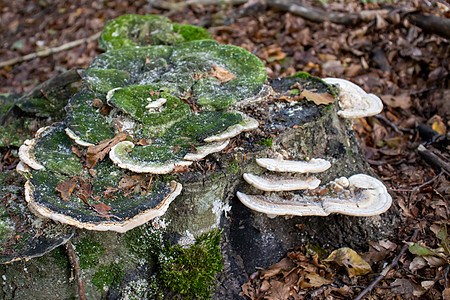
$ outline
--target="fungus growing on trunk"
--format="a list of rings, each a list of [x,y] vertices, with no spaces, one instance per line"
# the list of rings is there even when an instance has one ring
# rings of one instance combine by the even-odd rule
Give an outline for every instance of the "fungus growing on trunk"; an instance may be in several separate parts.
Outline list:
[[[64,123],[42,129],[29,144],[28,151],[43,168],[37,170],[20,167],[21,172],[25,172],[27,180],[25,184],[25,198],[31,211],[39,216],[81,228],[101,231],[110,230],[120,232],[124,232],[164,214],[170,204],[181,191],[182,185],[174,181],[168,182],[153,175],[141,175],[131,173],[117,167],[108,160],[98,161],[94,169],[84,167],[78,156],[74,153],[72,140],[66,135]]]
[[[322,80],[328,84],[337,85],[339,93],[339,104],[342,110],[338,111],[338,115],[344,118],[358,118],[375,115],[381,112],[383,108],[382,101],[376,95],[367,93],[357,85],[347,80],[336,78],[325,78]]]
[[[326,216],[332,213],[337,213],[355,216],[374,216],[385,212],[391,206],[392,200],[385,187],[380,181],[370,176],[363,174],[357,174],[348,178],[349,186],[342,190],[337,192],[327,185],[322,188],[327,191],[325,194],[318,193],[316,196],[313,192],[307,192],[299,193],[295,192],[287,193],[270,193],[266,195],[247,195],[237,191],[237,196],[244,205],[256,211],[264,213],[270,216],[282,215],[305,216]]]

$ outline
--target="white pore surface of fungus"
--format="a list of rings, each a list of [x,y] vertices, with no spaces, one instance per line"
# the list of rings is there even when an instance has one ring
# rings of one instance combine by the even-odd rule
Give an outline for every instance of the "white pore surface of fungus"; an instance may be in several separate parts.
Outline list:
[[[338,115],[344,118],[358,118],[375,115],[381,112],[383,108],[383,104],[379,97],[378,97],[373,94],[369,94],[357,85],[347,80],[336,78],[325,78],[322,80],[328,84],[338,85],[339,95],[339,104],[342,110],[338,111]]]
[[[331,167],[331,163],[326,160],[318,158],[314,158],[308,161],[296,161],[279,159],[261,158],[257,158],[256,161],[258,165],[265,168],[270,171],[281,172],[304,173],[315,173],[322,172],[326,170]]]
[[[320,180],[314,177],[289,177],[277,176],[273,175],[259,176],[249,173],[245,173],[243,176],[244,180],[248,183],[260,190],[267,191],[288,191],[310,189],[314,189],[318,187],[320,183]]]

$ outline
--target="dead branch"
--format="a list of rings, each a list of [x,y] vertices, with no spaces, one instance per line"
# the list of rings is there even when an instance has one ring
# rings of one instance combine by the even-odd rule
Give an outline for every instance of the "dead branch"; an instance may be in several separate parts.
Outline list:
[[[426,32],[439,35],[440,36],[450,40],[450,19],[446,18],[436,17],[438,16],[429,15],[416,12],[407,15],[407,19],[413,24]]]
[[[410,247],[406,244],[401,250],[399,254],[395,257],[391,264],[384,269],[383,270],[379,276],[366,288],[353,300],[360,300],[375,287],[378,283],[380,281],[386,276],[391,269],[397,266],[398,262],[408,249]],[[413,240],[417,237],[419,230],[417,229],[416,228],[413,234],[409,240]]]
[[[424,147],[423,145],[419,145],[417,149],[421,157],[432,167],[437,170],[443,170],[447,173],[450,173],[450,163],[447,162],[440,158],[440,157]]]
[[[43,50],[23,56],[11,59],[6,61],[0,62],[0,68],[7,66],[13,65],[21,62],[31,60],[38,57],[43,57],[48,56],[52,54],[64,51],[75,47],[95,40],[99,37],[101,33],[100,32],[85,38],[81,39],[70,42],[57,47],[51,48],[47,48]]]
[[[70,262],[75,272],[75,277],[77,281],[79,299],[81,300],[85,300],[86,298],[84,290],[84,285],[83,278],[81,273],[81,269],[79,261],[79,258],[76,252],[74,245],[69,241],[65,244],[64,245]]]
[[[374,19],[377,14],[383,17],[386,17],[389,11],[385,9],[381,10],[363,11],[356,13],[332,12],[328,12],[324,10],[318,8],[287,0],[268,0],[267,5],[271,7],[279,10],[286,11],[299,16],[307,20],[314,22],[322,22],[327,21],[338,24],[345,25],[354,25],[362,21],[369,21]]]

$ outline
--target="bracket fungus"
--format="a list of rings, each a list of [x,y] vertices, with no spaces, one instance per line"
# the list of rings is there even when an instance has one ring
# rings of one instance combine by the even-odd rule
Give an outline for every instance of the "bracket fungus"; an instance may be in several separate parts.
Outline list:
[[[314,177],[298,177],[288,176],[277,174],[281,172],[312,173],[324,172],[332,165],[324,159],[312,159],[308,161],[293,161],[280,159],[256,158],[257,164],[271,171],[270,175],[259,176],[248,173],[243,174],[244,180],[260,191],[271,192],[264,195],[248,195],[238,191],[237,196],[243,204],[252,209],[270,216],[283,215],[306,216],[326,216],[332,213],[338,213],[357,216],[371,216],[383,213],[390,207],[392,200],[385,187],[380,181],[368,175],[362,174],[356,174],[349,178],[341,177],[322,187],[317,192],[313,190],[319,187],[320,180]]]
[[[81,89],[68,100],[65,121],[39,130],[34,139],[28,140],[20,147],[20,171],[26,178],[25,195],[29,208],[37,215],[85,229],[124,232],[165,213],[169,205],[181,191],[183,185],[174,181],[168,182],[162,175],[183,169],[213,153],[221,151],[229,144],[230,139],[245,131],[256,129],[259,125],[258,121],[233,108],[234,103],[265,96],[269,89],[264,84],[267,77],[264,64],[254,55],[239,47],[221,44],[209,39],[209,35],[205,30],[194,26],[174,24],[164,17],[131,15],[121,17],[109,23],[100,37],[100,44],[109,51],[98,56],[86,70],[80,73],[83,81]]]
[[[338,111],[338,115],[344,118],[359,118],[376,115],[382,111],[383,105],[380,98],[373,94],[367,93],[357,85],[347,80],[336,78],[325,78],[322,80],[328,84],[337,85],[339,93],[339,104],[342,110]]]
[[[167,17],[159,15],[142,15],[130,14],[128,15],[123,15],[108,22],[102,32],[99,38],[99,47],[105,50],[109,50],[126,47],[149,45],[172,45],[188,41],[206,39],[211,39],[210,33],[203,28],[187,24],[172,23]]]
[[[73,236],[74,232],[73,228],[66,226],[56,224],[48,220],[44,220],[35,216],[27,209],[23,199],[23,189],[21,189],[19,184],[23,184],[22,180],[17,180],[16,175],[12,172],[8,171],[3,173],[0,180],[0,264],[6,264],[23,259],[27,260],[32,258],[39,257],[51,251],[55,248],[67,242]]]
[[[131,173],[117,167],[110,160],[99,161],[94,168],[85,168],[80,159],[73,151],[73,142],[65,133],[63,123],[39,131],[34,140],[29,143],[28,153],[34,155],[35,159],[44,168],[34,169],[33,165],[28,165],[31,169],[20,168],[27,179],[25,186],[25,198],[31,211],[40,216],[81,228],[102,231],[108,230],[123,232],[145,223],[151,219],[164,214],[170,204],[181,191],[182,185],[174,181],[167,182],[152,175],[141,175]]]

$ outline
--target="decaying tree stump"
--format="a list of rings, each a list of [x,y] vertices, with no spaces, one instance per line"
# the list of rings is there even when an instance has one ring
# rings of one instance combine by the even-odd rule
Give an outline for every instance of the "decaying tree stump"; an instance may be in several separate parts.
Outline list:
[[[0,266],[3,282],[0,293],[3,298],[33,299],[72,298],[77,296],[77,283],[83,282],[86,299],[143,299],[206,298],[209,285],[215,277],[217,286],[213,291],[212,299],[240,299],[241,286],[257,268],[265,268],[279,260],[290,250],[306,244],[316,244],[324,248],[350,247],[362,251],[369,241],[384,239],[393,234],[399,220],[394,208],[378,216],[361,217],[332,214],[325,216],[273,216],[277,213],[255,211],[242,204],[235,193],[275,195],[279,193],[288,200],[309,196],[314,205],[320,206],[325,196],[338,193],[330,190],[331,182],[337,178],[363,173],[373,175],[359,147],[352,128],[352,121],[341,117],[339,111],[345,110],[339,88],[304,73],[288,78],[266,80],[265,67],[257,58],[241,48],[222,45],[210,40],[184,42],[190,37],[180,35],[164,17],[149,17],[151,24],[169,29],[174,46],[143,47],[111,50],[95,59],[89,69],[82,73],[83,83],[75,95],[70,83],[79,79],[74,72],[46,83],[39,96],[43,102],[49,101],[52,90],[66,96],[54,107],[61,107],[69,101],[65,121],[39,131],[35,139],[26,141],[19,151],[21,162],[17,169],[27,178],[25,194],[28,205],[34,213],[78,227],[71,241],[79,260],[74,273],[62,247],[54,243],[32,256],[32,260],[12,261],[29,257],[23,253],[44,238],[62,243],[71,237],[70,226],[32,216],[27,209],[21,181],[13,170],[1,176],[0,199],[6,210],[5,216],[15,221],[16,227],[0,218],[0,263],[11,263]],[[281,158],[288,161],[312,162],[316,157],[328,161],[332,166],[314,175],[321,181],[319,190],[279,192],[261,192],[242,179],[245,173],[260,174],[268,172],[257,162],[257,158]],[[31,118],[42,116],[35,93],[19,99],[1,121],[5,128],[23,117]],[[226,145],[205,157],[193,158],[214,143],[206,140],[237,128]],[[133,150],[139,148],[142,153],[149,149],[169,149],[156,154],[157,160]],[[103,45],[107,48],[131,42],[126,40]],[[164,215],[149,220],[147,212]],[[135,26],[135,16],[124,18]],[[46,110],[45,117],[60,113]],[[187,26],[183,33],[197,30]],[[4,228],[17,235],[5,234]],[[198,31],[201,40],[205,31]],[[157,172],[149,172],[155,165]]]

